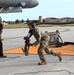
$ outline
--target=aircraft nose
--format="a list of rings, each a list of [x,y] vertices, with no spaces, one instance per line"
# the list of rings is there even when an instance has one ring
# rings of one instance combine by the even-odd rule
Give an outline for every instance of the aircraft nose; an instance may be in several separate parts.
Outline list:
[[[35,0],[35,5],[37,6],[39,4],[37,0]]]
[[[32,0],[33,4],[33,7],[37,6],[39,3],[37,0]]]

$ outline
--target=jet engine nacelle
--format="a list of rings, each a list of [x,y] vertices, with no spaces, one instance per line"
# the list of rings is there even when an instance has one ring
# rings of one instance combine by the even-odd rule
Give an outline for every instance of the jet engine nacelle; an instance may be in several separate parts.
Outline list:
[[[3,13],[7,13],[11,12],[9,13],[18,12],[22,12],[22,7],[10,7],[5,9],[1,8],[0,12]]]

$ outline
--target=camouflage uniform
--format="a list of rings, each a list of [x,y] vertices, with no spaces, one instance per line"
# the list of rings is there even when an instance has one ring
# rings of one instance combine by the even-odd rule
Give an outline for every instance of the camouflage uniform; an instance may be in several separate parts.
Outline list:
[[[42,62],[46,61],[44,57],[44,55],[43,50],[44,52],[44,49],[47,54],[51,54],[55,56],[58,54],[54,51],[53,50],[49,50],[48,45],[49,45],[48,42],[49,44],[49,39],[50,39],[49,35],[46,34],[48,33],[42,32],[38,27],[34,27],[36,28],[32,31],[32,36],[33,34],[36,40],[33,44],[35,46],[37,46],[39,43],[40,45],[38,49],[38,53],[39,57]]]

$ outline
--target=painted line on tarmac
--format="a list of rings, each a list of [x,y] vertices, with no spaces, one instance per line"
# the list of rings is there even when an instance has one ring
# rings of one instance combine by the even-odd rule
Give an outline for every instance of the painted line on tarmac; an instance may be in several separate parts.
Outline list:
[[[29,74],[34,75],[40,73],[45,73],[45,75],[46,75],[46,71],[48,74],[49,72],[54,74],[54,73],[58,74],[56,73],[62,74],[60,73],[65,72],[69,74],[70,75],[74,75],[74,73],[69,71],[70,70],[63,69],[61,70],[52,70],[48,71],[42,70],[35,72],[31,72],[21,73],[17,73],[13,75],[27,75],[25,74],[31,75]]]
[[[65,32],[70,31],[70,29],[66,29],[61,31],[59,32]]]

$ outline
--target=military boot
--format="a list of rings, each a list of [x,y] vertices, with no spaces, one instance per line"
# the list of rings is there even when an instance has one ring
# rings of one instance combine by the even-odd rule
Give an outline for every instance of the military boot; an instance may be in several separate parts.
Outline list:
[[[6,58],[8,56],[3,55],[1,56],[0,57],[1,58]]]
[[[38,65],[46,65],[48,63],[45,61],[41,61],[43,62],[39,62]]]
[[[57,53],[57,55],[59,59],[59,61],[62,61],[61,53]]]

